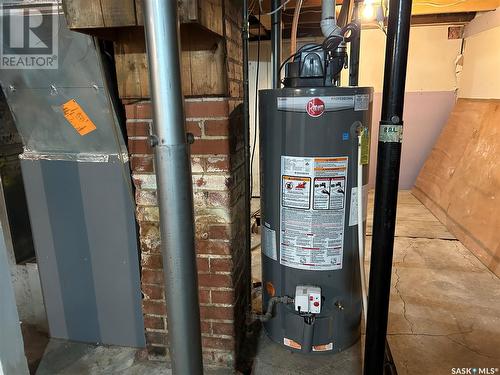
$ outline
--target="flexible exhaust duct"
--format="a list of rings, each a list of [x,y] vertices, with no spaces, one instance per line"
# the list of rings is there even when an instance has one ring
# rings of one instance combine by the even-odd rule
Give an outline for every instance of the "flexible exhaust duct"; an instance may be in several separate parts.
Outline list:
[[[328,37],[335,34],[340,36],[341,32],[341,28],[337,25],[336,14],[336,0],[323,0],[322,3],[322,17],[320,25],[322,32],[325,37]]]

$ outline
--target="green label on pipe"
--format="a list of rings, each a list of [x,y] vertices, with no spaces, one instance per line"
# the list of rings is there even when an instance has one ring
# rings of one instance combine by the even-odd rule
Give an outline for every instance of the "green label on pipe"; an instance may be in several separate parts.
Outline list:
[[[402,142],[403,134],[403,126],[401,125],[380,125],[379,141],[384,142],[391,142],[400,143]]]

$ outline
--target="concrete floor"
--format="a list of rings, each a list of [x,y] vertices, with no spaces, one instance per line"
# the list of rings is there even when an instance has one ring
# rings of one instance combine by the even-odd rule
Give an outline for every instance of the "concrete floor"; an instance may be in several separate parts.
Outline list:
[[[173,373],[166,362],[148,361],[139,358],[140,353],[137,349],[131,348],[112,346],[99,346],[87,344],[68,342],[64,340],[51,339],[45,353],[44,357],[35,375],[154,375],[169,375]],[[210,375],[229,375],[234,373],[232,370],[224,368],[205,368],[205,374]]]
[[[399,374],[451,374],[453,368],[493,368],[493,373],[499,373],[500,361],[500,280],[469,251],[408,191],[402,191],[399,195],[388,334],[388,339]],[[259,351],[255,363],[255,374],[287,374],[356,373],[355,359],[360,363],[361,350],[357,349],[342,357],[332,356],[329,363],[323,356],[320,360],[308,360],[302,356],[281,349],[266,340]],[[373,207],[373,193],[369,195],[366,268],[369,269]],[[260,250],[252,253],[254,280],[260,278]],[[336,372],[340,363],[345,364],[340,372]]]
[[[444,226],[409,192],[401,192],[399,198],[388,335],[391,349],[400,375],[434,374],[451,374],[453,368],[493,368],[488,374],[496,374],[500,365],[500,280],[446,230]],[[146,362],[139,360],[134,349],[74,344],[52,339],[38,370],[37,375],[76,374],[171,374],[164,363]],[[360,342],[346,352],[334,356],[306,357],[300,354],[293,354],[261,336],[257,350],[253,373],[258,375],[307,374],[323,374],[327,373],[348,374],[360,373],[361,356],[362,352]],[[252,252],[254,280],[258,280],[260,269],[260,251],[258,247]],[[372,194],[369,201],[367,248],[369,254],[371,238]],[[210,369],[211,374],[227,374],[232,372],[224,369]]]
[[[468,250],[448,232],[444,226],[409,192],[401,192],[399,198],[394,260],[388,333],[390,346],[398,369],[399,374],[451,374],[453,368],[493,368],[493,373],[497,373],[500,366],[500,280]],[[367,236],[367,249],[370,249],[371,236]]]

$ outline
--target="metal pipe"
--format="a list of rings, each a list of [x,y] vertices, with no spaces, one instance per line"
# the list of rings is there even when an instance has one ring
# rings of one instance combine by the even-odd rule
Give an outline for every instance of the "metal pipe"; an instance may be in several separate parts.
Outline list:
[[[248,0],[243,0],[243,10],[242,18],[243,20],[242,35],[243,69],[243,116],[244,130],[245,164],[245,236],[246,240],[245,249],[245,254],[247,262],[247,270],[249,274],[248,280],[251,280],[251,223],[250,219],[251,215],[251,176],[250,133],[249,102],[249,69],[248,65],[249,57],[249,35],[248,20],[249,16],[248,5]],[[252,288],[251,281],[248,284],[248,296],[251,296]],[[249,298],[248,305],[248,311],[251,311],[251,298]]]
[[[328,37],[332,35],[340,35],[342,29],[337,25],[336,14],[336,0],[322,0],[322,13],[320,25],[322,32],[323,36]]]
[[[290,297],[286,296],[276,296],[269,299],[265,313],[261,315],[259,314],[252,314],[252,321],[254,320],[258,320],[262,322],[268,322],[269,320],[273,318],[273,313],[275,305],[280,304],[290,304],[294,303],[294,299]]]
[[[155,162],[159,204],[166,300],[167,304],[168,331],[173,374],[203,374],[203,368],[201,346],[200,319],[194,237],[194,222],[191,166],[189,150],[186,140],[184,103],[181,86],[179,27],[176,1],[152,0],[144,0],[144,20],[149,67],[150,85],[153,113],[154,135],[152,139],[155,152]]]
[[[349,80],[349,86],[358,86],[359,78],[359,71],[360,51],[361,23],[359,17],[359,2],[355,1],[354,5],[353,14],[353,20],[357,26],[358,32],[353,38],[350,43],[350,57]]]
[[[282,10],[280,9],[272,14],[271,19],[271,56],[272,78],[272,89],[281,88],[281,83],[280,68],[282,57],[281,59],[282,43]],[[281,0],[272,0],[271,12],[273,12],[281,6]]]
[[[404,99],[408,52],[412,2],[411,0],[392,0],[390,4],[387,37],[382,108],[382,113],[379,131],[377,171],[374,212],[368,310],[365,350],[364,374],[377,375],[383,373],[385,345],[386,338],[391,280],[397,201],[402,140]]]

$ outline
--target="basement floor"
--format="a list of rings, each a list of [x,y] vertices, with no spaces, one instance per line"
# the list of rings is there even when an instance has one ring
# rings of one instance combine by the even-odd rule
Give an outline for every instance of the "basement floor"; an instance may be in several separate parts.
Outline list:
[[[388,339],[399,375],[432,374],[451,374],[453,368],[493,368],[492,374],[499,373],[500,363],[500,280],[467,249],[408,191],[401,191],[399,195],[389,319]],[[327,373],[346,374],[360,373],[361,352],[359,343],[339,358],[326,361],[324,355],[311,360],[300,354],[293,354],[264,339],[256,357],[254,368],[254,374],[323,374]],[[373,212],[373,191],[369,195],[366,250],[366,269],[369,270]],[[256,248],[252,253],[254,283],[260,279],[260,249]]]
[[[388,336],[391,349],[399,374],[452,374],[452,368],[492,368],[488,374],[496,374],[500,365],[500,283],[498,278],[491,272],[469,251],[409,192],[402,191],[399,198]],[[142,361],[136,358],[136,351],[130,348],[102,347],[51,340],[37,371],[37,375],[82,374],[171,374],[164,363]],[[252,372],[257,375],[308,374],[355,374],[360,372],[362,350],[360,342],[348,350],[335,356],[304,357],[300,354],[293,354],[261,336]],[[260,248],[257,243],[252,251],[254,282],[260,279]],[[367,250],[370,250],[373,193],[369,200]],[[208,374],[229,374],[229,370],[213,369]]]

